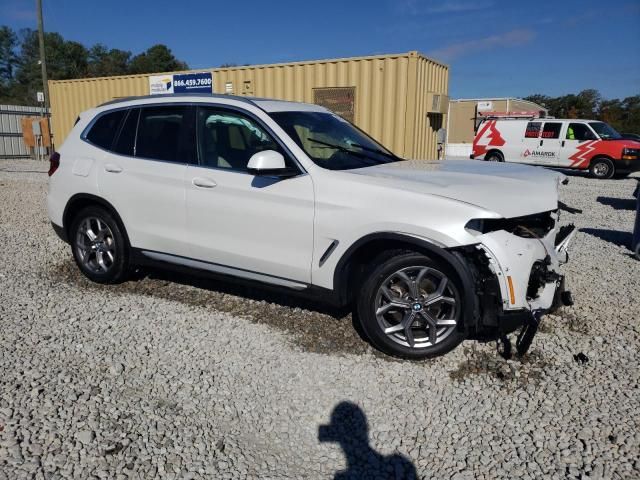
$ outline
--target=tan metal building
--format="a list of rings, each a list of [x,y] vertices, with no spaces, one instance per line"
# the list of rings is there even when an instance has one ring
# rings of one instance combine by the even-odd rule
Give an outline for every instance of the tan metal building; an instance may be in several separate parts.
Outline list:
[[[424,159],[437,157],[437,130],[445,125],[448,105],[448,66],[426,57],[415,51],[406,53],[264,65],[196,70],[200,72],[212,72],[213,92],[262,97],[321,104],[350,120],[400,156]],[[56,144],[60,144],[72,128],[78,113],[112,99],[151,93],[149,77],[163,74],[151,74],[53,81],[49,82],[52,116],[52,128]]]
[[[450,156],[468,156],[471,152],[472,143],[479,123],[483,113],[490,112],[545,112],[540,116],[546,116],[547,109],[533,102],[516,98],[477,98],[475,99],[452,99],[449,103],[447,126],[447,146],[446,153]]]

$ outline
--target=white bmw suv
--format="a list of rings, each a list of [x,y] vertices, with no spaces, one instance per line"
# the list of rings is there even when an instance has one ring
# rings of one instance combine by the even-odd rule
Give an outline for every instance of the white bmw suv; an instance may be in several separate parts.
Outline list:
[[[317,105],[222,95],[167,95],[117,100],[82,113],[60,150],[51,157],[48,210],[55,232],[71,245],[72,254],[81,272],[96,283],[123,282],[133,267],[157,265],[192,269],[299,292],[339,305],[350,305],[370,343],[386,353],[407,358],[422,358],[445,354],[466,338],[483,340],[502,339],[507,350],[506,334],[521,328],[517,349],[523,354],[530,344],[542,314],[571,301],[558,266],[565,261],[573,226],[558,227],[558,185],[565,180],[561,174],[525,166],[467,161],[414,161],[401,159],[347,121]]]

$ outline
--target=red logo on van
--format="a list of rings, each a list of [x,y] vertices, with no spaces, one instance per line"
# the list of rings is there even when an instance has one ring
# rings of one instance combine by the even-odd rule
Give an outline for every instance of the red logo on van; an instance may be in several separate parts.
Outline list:
[[[527,156],[531,155],[531,153],[529,149],[528,149],[523,152],[523,157],[529,157]]]
[[[491,146],[503,146],[506,142],[497,129],[495,120],[484,122],[484,125],[474,138],[473,149],[474,155],[479,156],[487,152]]]

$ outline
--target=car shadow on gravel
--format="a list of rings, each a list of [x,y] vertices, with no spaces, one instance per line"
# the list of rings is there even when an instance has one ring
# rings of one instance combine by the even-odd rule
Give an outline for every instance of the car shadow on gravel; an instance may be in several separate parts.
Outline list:
[[[632,232],[607,229],[591,228],[581,228],[580,231],[598,238],[618,246],[630,248],[632,241]],[[629,228],[632,228],[631,224]]]
[[[357,323],[348,309],[337,309],[292,293],[288,295],[264,288],[242,285],[229,281],[218,280],[198,275],[192,275],[165,270],[147,269],[135,273],[130,280],[118,285],[101,285],[93,283],[83,276],[72,260],[57,265],[46,277],[92,291],[102,292],[106,289],[111,292],[141,295],[176,302],[245,318],[253,322],[270,326],[286,333],[293,344],[308,352],[328,354],[363,354],[367,352],[376,353],[362,337]],[[380,354],[380,358],[393,359]]]
[[[610,206],[616,210],[625,210],[636,211],[636,199],[626,199],[613,197],[599,196],[596,200],[600,203],[604,205]]]

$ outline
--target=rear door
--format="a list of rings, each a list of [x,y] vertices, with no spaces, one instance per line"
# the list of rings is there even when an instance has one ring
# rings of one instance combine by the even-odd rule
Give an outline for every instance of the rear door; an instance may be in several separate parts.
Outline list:
[[[520,150],[518,153],[519,161],[523,163],[537,163],[537,157],[531,154],[540,146],[540,140],[543,122],[539,120],[527,122],[520,145],[519,144]]]
[[[164,104],[130,109],[109,153],[105,156],[98,180],[100,194],[115,207],[124,222],[132,247],[178,255],[188,255],[189,251],[185,236],[185,177],[188,164],[196,161],[194,122],[195,109],[187,105]]]
[[[561,121],[540,121],[530,121],[525,132],[525,138],[522,145],[521,159],[525,163],[539,165],[556,166],[558,163],[558,156],[560,148],[560,136],[563,124]]]
[[[540,155],[540,163],[545,165],[558,166],[558,157],[561,146],[561,141],[560,137],[564,123],[560,121],[545,121],[542,131],[540,145],[537,153]]]

